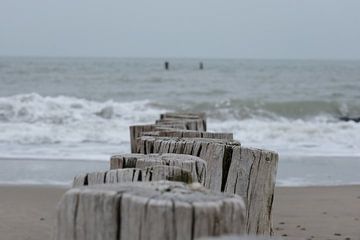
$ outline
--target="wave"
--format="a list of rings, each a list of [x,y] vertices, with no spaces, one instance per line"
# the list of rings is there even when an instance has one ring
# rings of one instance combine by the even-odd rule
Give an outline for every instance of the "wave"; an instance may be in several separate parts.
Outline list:
[[[360,156],[360,124],[351,121],[347,122],[336,121],[326,116],[319,116],[305,120],[301,119],[291,119],[285,118],[269,119],[263,118],[236,120],[232,119],[224,121],[213,119],[208,123],[209,130],[214,130],[224,132],[234,132],[234,138],[240,141],[243,145],[269,149],[277,151],[282,155],[317,156]]]
[[[345,116],[350,117],[360,117],[360,105],[355,103],[354,101],[328,101],[310,100],[288,101],[245,100],[241,99],[228,99],[214,102],[188,102],[180,106],[176,106],[177,110],[192,111],[206,111],[210,117],[217,119],[225,120],[229,118],[241,119],[256,118],[279,119],[277,118],[300,119],[309,119],[320,116],[326,116],[335,120]],[[164,103],[153,105],[157,107],[168,108],[173,106],[169,104]]]
[[[66,142],[71,143],[88,142],[111,143],[120,143],[128,141],[128,136],[121,133],[128,132],[128,126],[131,124],[152,121],[158,117],[164,110],[159,108],[155,109],[149,106],[150,102],[148,100],[128,102],[116,102],[111,100],[104,102],[98,102],[79,98],[63,96],[53,97],[45,97],[35,93],[32,93],[0,98],[0,123],[1,129],[0,142],[13,142],[25,144],[34,144],[57,143]]]
[[[150,123],[157,119],[161,112],[179,110],[206,111],[209,117],[208,124],[210,131],[233,132],[236,139],[248,146],[259,147],[275,150],[283,154],[314,155],[327,155],[360,156],[360,124],[351,121],[347,122],[338,121],[337,117],[341,115],[348,115],[360,113],[358,106],[333,102],[315,101],[270,102],[265,103],[237,100],[220,101],[216,103],[205,102],[201,103],[186,103],[181,106],[157,101],[143,100],[139,101],[119,102],[111,100],[102,102],[67,96],[52,97],[31,93],[0,98],[0,156],[30,156],[35,157],[40,156],[58,158],[81,158],[86,159],[89,154],[96,156],[96,159],[107,159],[110,154],[122,151],[129,151],[129,133],[128,126],[135,123]]]

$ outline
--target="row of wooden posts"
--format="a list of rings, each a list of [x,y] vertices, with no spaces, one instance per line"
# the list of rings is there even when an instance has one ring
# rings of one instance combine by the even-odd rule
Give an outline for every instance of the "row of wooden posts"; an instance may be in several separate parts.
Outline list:
[[[169,240],[187,240],[226,235],[253,235],[272,236],[271,214],[278,158],[277,152],[245,147],[235,140],[232,133],[218,133],[208,132],[205,113],[164,113],[154,124],[130,126],[131,154],[121,154],[110,157],[110,170],[83,174],[74,178],[73,188],[64,195],[58,206],[56,227],[54,239],[59,240]],[[237,238],[216,238],[219,239],[248,239],[247,237]]]

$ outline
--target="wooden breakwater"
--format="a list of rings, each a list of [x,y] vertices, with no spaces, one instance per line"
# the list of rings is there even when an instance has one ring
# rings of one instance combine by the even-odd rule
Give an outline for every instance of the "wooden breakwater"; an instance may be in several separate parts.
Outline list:
[[[191,185],[187,185],[175,182],[159,181],[148,183],[131,183],[94,185],[86,188],[75,188],[67,192],[60,201],[57,219],[57,228],[55,234],[55,239],[73,240],[84,239],[98,239],[115,240],[120,239],[133,240],[192,239],[199,237],[225,234],[244,233],[244,207],[241,197],[212,192],[205,189],[200,190],[192,189]]]
[[[271,214],[278,158],[278,154],[267,150],[244,147],[239,141],[233,140],[233,134],[207,132],[206,114],[202,113],[164,113],[152,124],[130,126],[130,135],[131,153],[111,156],[109,170],[82,174],[74,178],[73,189],[66,193],[59,204],[55,235],[54,239],[59,240],[72,239],[76,240],[89,239],[189,239],[226,234],[245,234],[271,236],[272,232]]]

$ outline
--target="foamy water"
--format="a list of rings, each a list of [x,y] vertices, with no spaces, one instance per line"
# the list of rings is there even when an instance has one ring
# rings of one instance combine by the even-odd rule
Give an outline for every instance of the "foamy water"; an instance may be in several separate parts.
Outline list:
[[[107,161],[112,154],[129,152],[129,135],[128,126],[135,123],[150,123],[155,121],[161,112],[182,110],[189,111],[205,111],[208,115],[208,123],[209,131],[233,132],[236,139],[244,145],[274,150],[280,153],[280,171],[285,172],[296,166],[295,162],[289,160],[295,157],[314,158],[314,162],[304,161],[310,171],[318,162],[316,157],[348,157],[360,161],[360,124],[352,121],[346,122],[338,120],[340,116],[359,117],[360,110],[360,62],[308,61],[236,61],[214,60],[205,61],[205,71],[200,71],[195,68],[197,60],[174,60],[171,71],[166,72],[161,67],[161,60],[151,59],[139,60],[113,59],[72,59],[0,58],[0,159],[26,159],[31,162],[40,159],[70,165],[74,159],[89,161]],[[305,177],[299,178],[280,173],[279,185],[353,183],[358,176],[352,176],[351,181],[344,178],[327,180]],[[27,180],[7,175],[6,179],[0,175],[0,182],[18,181],[23,182]],[[31,176],[29,182],[46,182],[44,178]],[[49,179],[48,183],[55,183],[57,179]],[[342,177],[333,172],[333,176]],[[354,161],[349,161],[350,168]],[[287,161],[282,166],[281,161]]]

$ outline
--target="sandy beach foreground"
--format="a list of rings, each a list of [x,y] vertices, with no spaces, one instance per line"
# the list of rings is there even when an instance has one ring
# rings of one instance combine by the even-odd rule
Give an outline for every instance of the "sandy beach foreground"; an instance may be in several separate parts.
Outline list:
[[[280,187],[276,188],[276,194],[274,200],[273,219],[275,235],[281,236],[285,239],[345,239],[360,240],[360,186],[338,186],[334,187]],[[57,202],[66,190],[65,188],[49,186],[0,186],[0,233],[1,239],[8,240],[47,240],[51,239],[51,233],[54,223]]]

